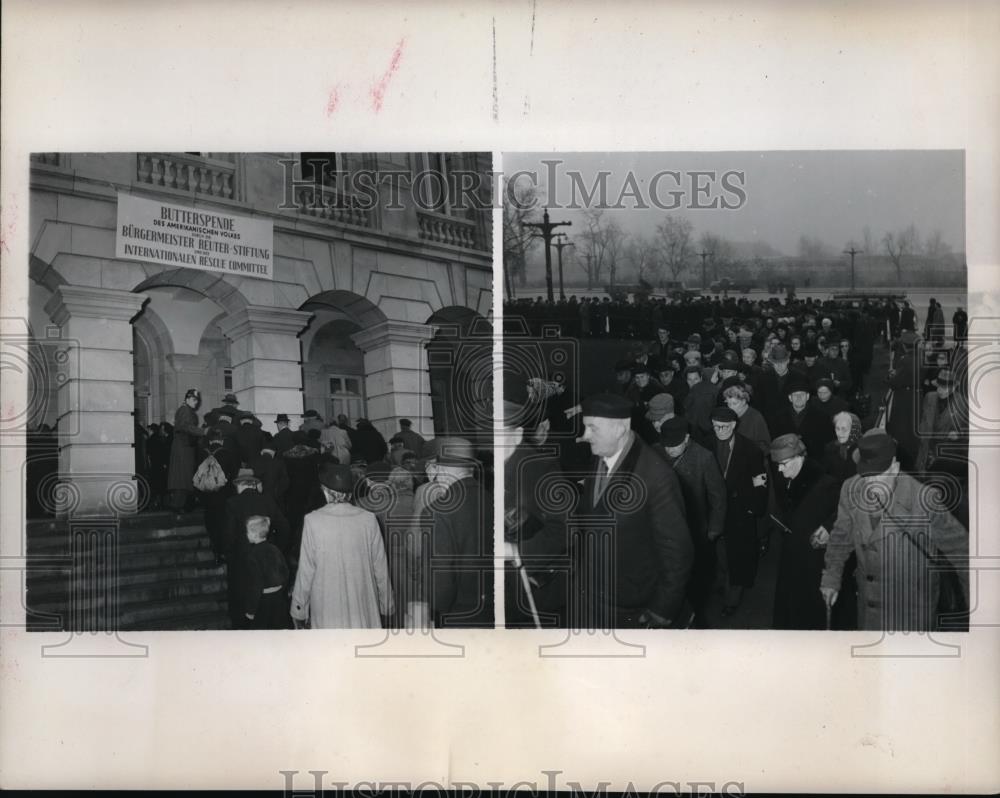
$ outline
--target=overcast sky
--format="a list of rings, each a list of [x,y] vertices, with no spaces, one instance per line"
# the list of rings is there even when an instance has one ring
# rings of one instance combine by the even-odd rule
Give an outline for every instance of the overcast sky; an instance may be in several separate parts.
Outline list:
[[[657,189],[661,204],[671,204],[670,190],[683,190],[682,207],[676,210],[632,209],[635,199],[625,197],[627,209],[606,211],[628,232],[655,236],[655,227],[667,213],[687,217],[694,226],[695,238],[708,231],[739,242],[765,241],[786,255],[797,255],[800,235],[820,238],[838,253],[852,240],[860,244],[866,224],[877,243],[887,231],[895,232],[913,223],[923,241],[936,230],[953,251],[964,252],[964,152],[958,151],[814,151],[716,153],[503,153],[501,166],[507,178],[520,170],[537,171],[542,192],[554,206],[557,201],[565,205],[570,202],[572,182],[567,172],[577,171],[588,191],[602,169],[612,173],[607,179],[609,202],[614,205],[631,171],[646,203],[651,205],[650,178],[663,170],[682,173],[680,187],[671,174],[660,178]],[[715,171],[719,178],[702,177],[698,180],[711,189],[696,200],[704,205],[714,201],[738,204],[741,198],[731,187],[743,188],[746,201],[736,210],[689,209],[694,199],[689,175],[691,171]],[[581,212],[572,210],[552,210],[552,221],[573,221],[573,227],[561,230],[572,237],[581,227]],[[555,198],[543,159],[562,159],[557,171]],[[722,185],[722,174],[732,170],[743,173],[742,187],[738,177],[731,174],[728,188]],[[526,186],[528,178],[521,177],[517,184]]]

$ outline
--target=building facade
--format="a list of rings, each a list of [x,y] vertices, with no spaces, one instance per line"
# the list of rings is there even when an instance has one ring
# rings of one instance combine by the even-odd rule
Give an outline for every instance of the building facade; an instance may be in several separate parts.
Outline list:
[[[423,436],[469,433],[470,420],[460,407],[486,397],[492,300],[491,161],[488,153],[57,153],[31,156],[29,325],[33,346],[29,430],[54,426],[58,443],[58,478],[49,480],[47,501],[56,513],[135,513],[139,494],[135,484],[135,425],[172,420],[188,388],[201,389],[203,414],[231,392],[271,430],[278,412],[295,417],[312,408],[329,421],[342,412],[352,420],[366,416],[388,438],[405,416]],[[160,250],[133,248],[122,257],[120,204],[153,199],[182,217],[235,219],[273,229],[273,238],[255,252],[266,254],[270,274],[265,276],[200,266],[214,261],[184,257],[165,263]]]

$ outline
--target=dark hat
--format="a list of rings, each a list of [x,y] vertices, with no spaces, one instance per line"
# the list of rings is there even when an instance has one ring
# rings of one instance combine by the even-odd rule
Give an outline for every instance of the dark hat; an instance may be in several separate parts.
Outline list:
[[[673,413],[675,409],[674,397],[668,393],[660,393],[652,397],[649,401],[646,414],[646,418],[654,421],[662,418],[669,413]]]
[[[233,481],[234,486],[241,484],[260,483],[261,481],[255,474],[253,470],[249,468],[241,468]]]
[[[285,413],[278,413],[275,419],[275,423],[290,423],[289,416]]]
[[[329,489],[342,493],[351,493],[354,486],[354,477],[349,466],[344,464],[328,462],[324,462],[319,469],[318,477],[321,484]]]
[[[806,357],[819,357],[819,350],[818,345],[814,342],[808,342],[803,348],[803,355]]]
[[[200,400],[201,399],[201,395],[199,390],[195,388],[191,388],[186,391],[185,400],[192,397],[196,398]]]
[[[734,370],[740,362],[740,358],[737,352],[731,349],[725,351],[720,365],[721,367],[725,367],[731,365]]]
[[[940,369],[932,382],[936,385],[953,385],[955,380],[950,368],[945,367]]]
[[[787,348],[781,344],[776,344],[771,348],[769,358],[773,362],[781,362],[789,360],[789,354]]]
[[[689,433],[689,424],[682,418],[678,417],[674,417],[663,422],[660,431],[660,441],[662,445],[671,447],[680,445]]]
[[[859,440],[857,446],[857,472],[859,476],[869,476],[882,473],[890,466],[896,454],[896,441],[881,429],[873,429],[865,433]]]
[[[401,418],[398,423],[402,426],[407,427],[412,427],[412,421],[407,418]]]
[[[222,400],[223,404],[230,404],[239,405],[239,401],[235,395],[231,393],[227,393]]]
[[[309,409],[303,413],[303,418],[314,418],[321,419],[321,417],[317,410]]]
[[[687,337],[687,343],[694,343],[700,345],[701,341],[701,335],[698,333],[693,333]]]
[[[821,387],[825,387],[829,389],[832,393],[836,390],[832,379],[828,378],[821,378],[816,381],[815,386],[815,390],[817,390]]]
[[[727,406],[714,407],[711,414],[711,421],[732,422],[739,421],[736,413]]]
[[[623,396],[609,393],[600,393],[585,398],[582,403],[582,415],[586,416],[616,419],[627,419],[631,417],[633,407],[632,402]]]
[[[796,392],[803,391],[807,393],[811,393],[811,387],[808,379],[805,375],[798,371],[791,371],[785,381],[784,390],[785,394],[789,395]]]
[[[619,360],[614,367],[616,372],[627,371],[632,371],[635,365],[632,361],[626,360]]]
[[[434,440],[435,453],[431,460],[440,466],[470,466],[476,464],[473,446],[469,440],[459,437],[441,437]]]
[[[644,364],[636,364],[631,368],[633,375],[644,374],[649,374],[650,370],[648,366]]]
[[[398,443],[405,444],[405,440],[401,436],[397,435],[393,435],[388,441],[390,445]]]
[[[775,438],[770,445],[770,455],[772,460],[777,463],[806,453],[806,449],[800,437],[794,433],[788,433]]]
[[[688,365],[684,370],[684,374],[695,373],[701,375],[702,373],[702,367],[696,364]]]

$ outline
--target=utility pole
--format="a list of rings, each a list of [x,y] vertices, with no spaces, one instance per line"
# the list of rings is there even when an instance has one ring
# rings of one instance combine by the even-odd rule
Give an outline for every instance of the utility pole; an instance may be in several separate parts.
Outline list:
[[[848,254],[851,259],[851,288],[852,294],[855,290],[855,255],[863,252],[863,250],[856,249],[852,244],[851,248],[847,250],[844,250],[843,254]]]
[[[569,237],[564,233],[556,233],[553,238],[558,239],[554,245],[558,251],[558,261],[559,283],[560,300],[565,300],[564,284],[563,279],[563,271],[562,250],[567,247],[571,247],[576,246],[572,243],[565,240]]]
[[[713,256],[714,252],[702,251],[697,254],[702,258],[702,289],[706,291],[708,287],[706,275],[706,260],[709,256]]]
[[[551,222],[547,208],[543,212],[543,221],[540,223],[532,223],[524,222],[524,226],[538,229],[540,232],[536,234],[544,240],[545,248],[546,281],[548,302],[553,304],[554,300],[551,255],[550,246],[553,234],[553,229],[559,226],[571,226],[572,222]]]
[[[592,255],[591,251],[586,253],[587,266],[588,286],[588,290],[593,290],[592,267]]]

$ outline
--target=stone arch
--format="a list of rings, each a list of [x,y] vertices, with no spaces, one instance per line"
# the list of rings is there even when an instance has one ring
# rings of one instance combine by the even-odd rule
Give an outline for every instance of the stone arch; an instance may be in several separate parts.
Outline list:
[[[247,307],[250,303],[238,288],[229,283],[223,275],[216,273],[183,268],[165,270],[151,276],[135,287],[134,292],[139,293],[154,287],[182,287],[200,293],[214,301],[231,315]]]
[[[316,310],[320,308],[328,308],[339,312],[352,321],[361,329],[368,329],[380,323],[388,321],[386,314],[366,297],[346,290],[331,290],[314,295],[300,306],[300,310]]]

